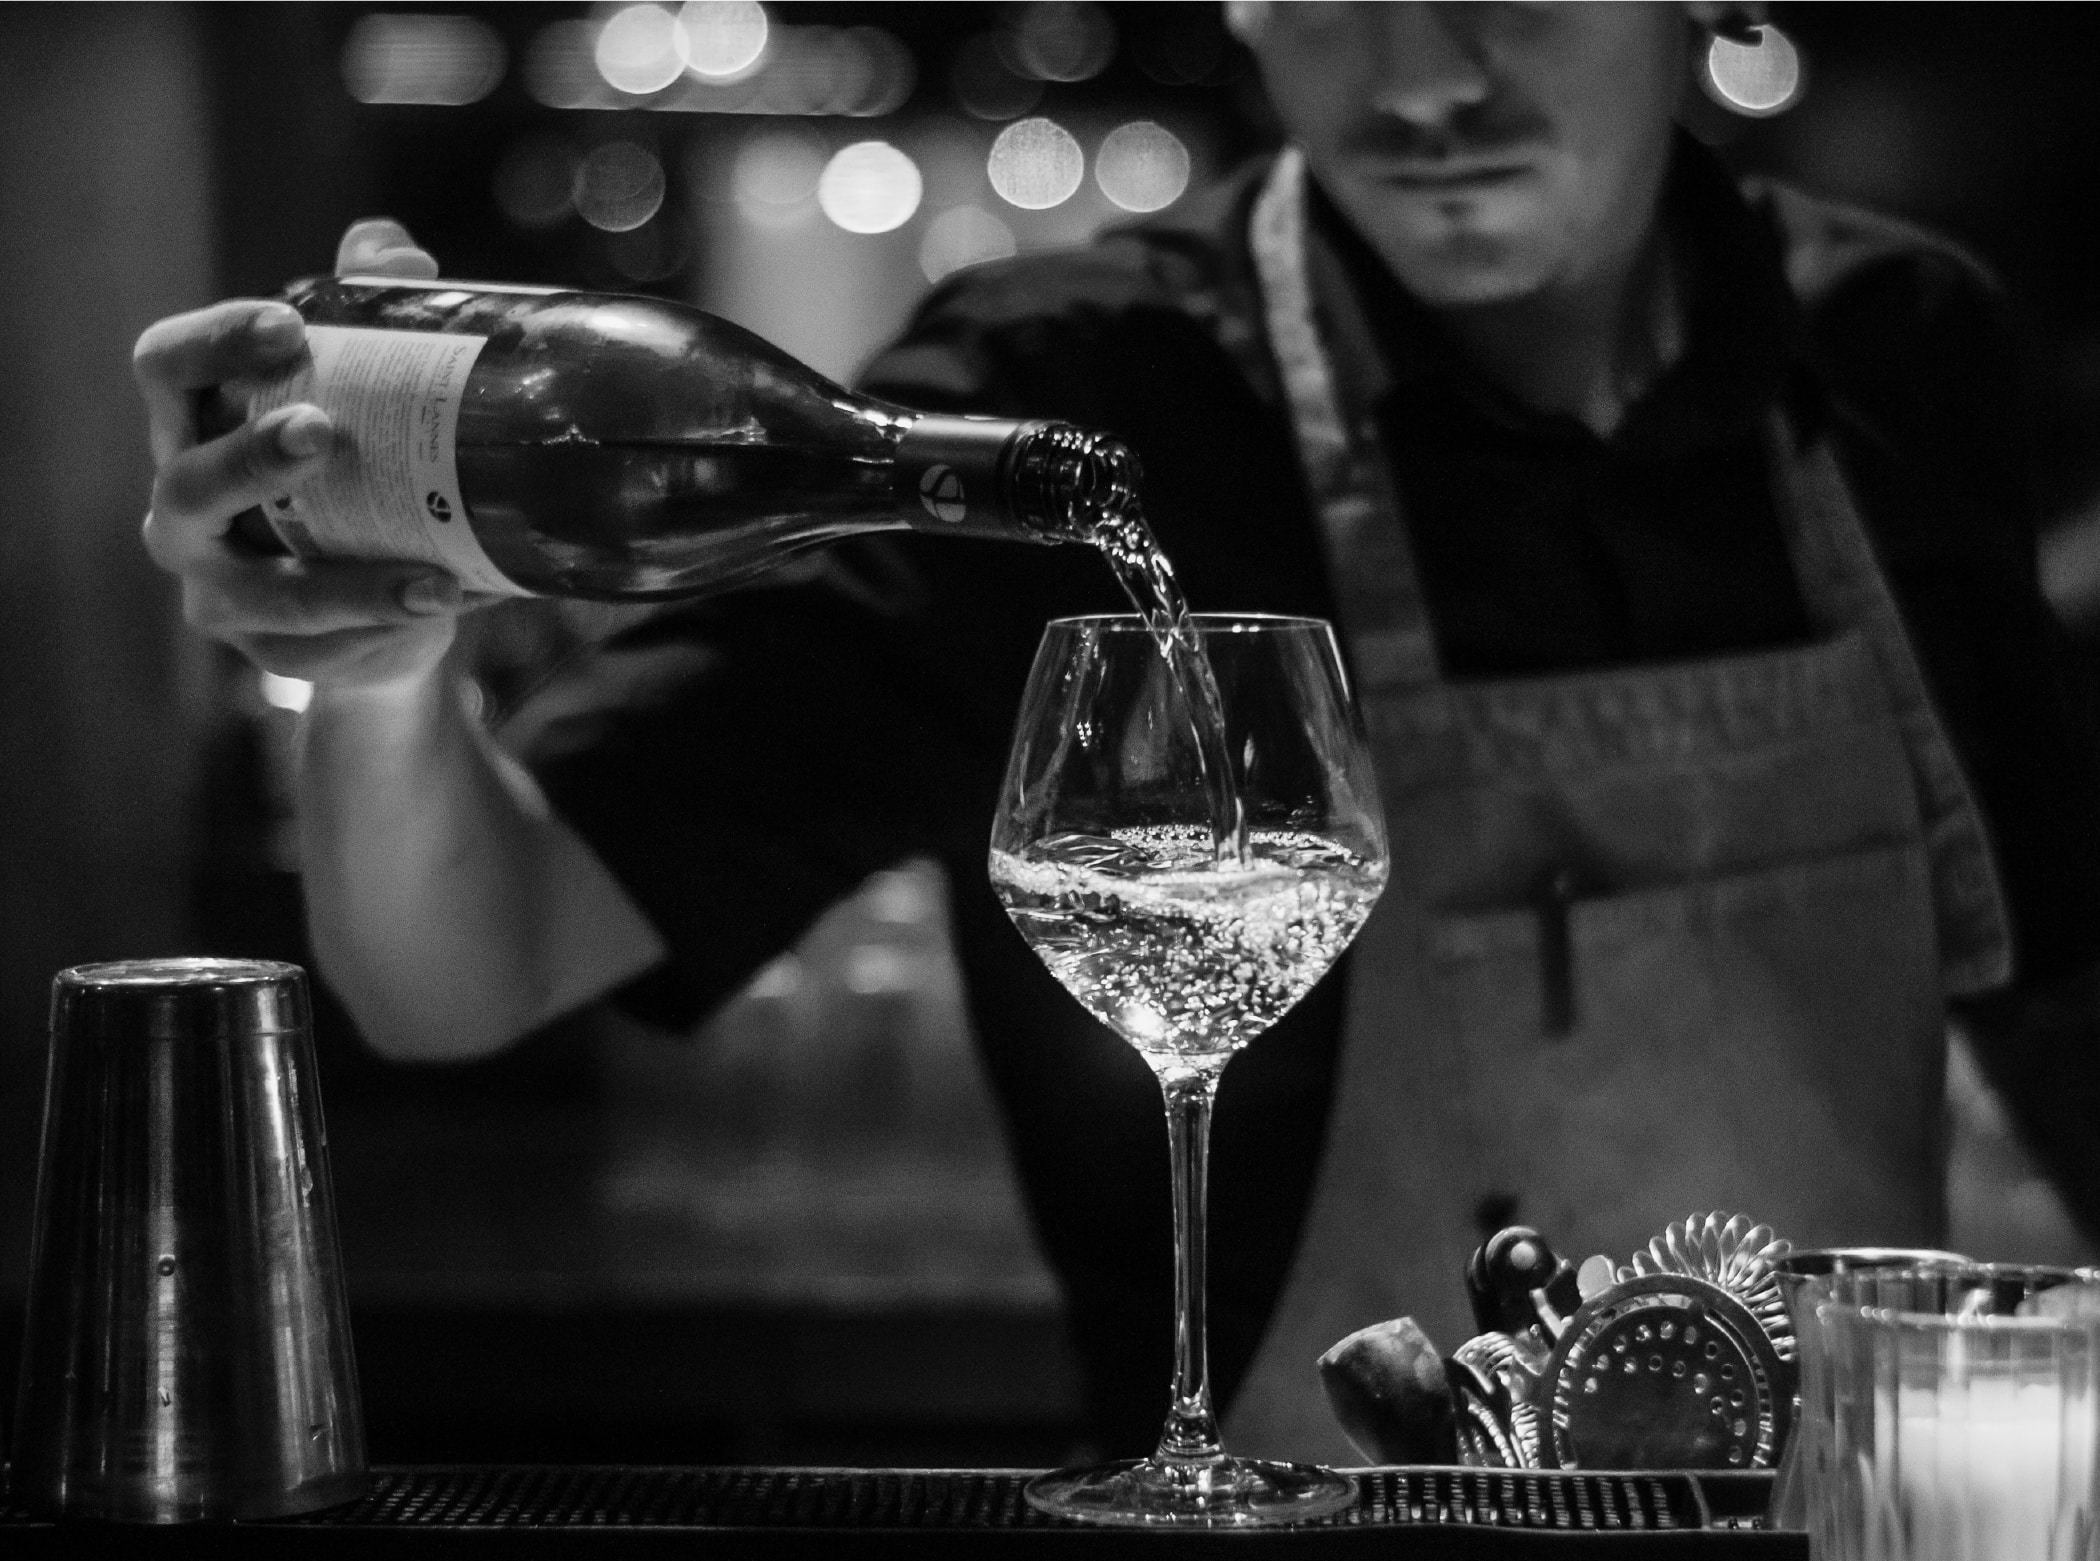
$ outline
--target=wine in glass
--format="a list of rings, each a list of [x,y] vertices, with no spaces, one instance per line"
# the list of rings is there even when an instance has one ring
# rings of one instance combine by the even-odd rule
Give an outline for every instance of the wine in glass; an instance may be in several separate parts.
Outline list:
[[[1039,646],[1014,736],[990,853],[991,884],[1024,937],[1073,997],[1139,1051],[1157,1075],[1165,1098],[1173,1182],[1177,1309],[1172,1396],[1159,1446],[1150,1458],[1043,1475],[1027,1488],[1031,1504],[1056,1514],[1098,1522],[1219,1527],[1298,1521],[1331,1514],[1354,1500],[1348,1478],[1315,1466],[1235,1458],[1225,1453],[1208,1383],[1205,1320],[1206,1154],[1211,1109],[1226,1062],[1298,1001],[1331,965],[1367,918],[1388,873],[1383,818],[1360,724],[1328,625],[1321,620],[1257,615],[1190,615],[1169,631],[1176,654],[1162,654],[1163,637],[1134,615],[1054,620]],[[1189,697],[1209,668],[1219,698]],[[1237,811],[1220,818],[1221,796]]]

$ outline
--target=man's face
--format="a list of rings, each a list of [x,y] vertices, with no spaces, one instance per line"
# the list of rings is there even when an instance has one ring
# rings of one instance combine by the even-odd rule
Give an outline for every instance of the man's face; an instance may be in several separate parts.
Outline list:
[[[1655,3],[1523,4],[1327,3],[1265,5],[1240,21],[1282,121],[1321,184],[1412,292],[1434,307],[1506,302],[1606,273],[1641,245],[1653,213],[1687,62],[1689,28],[1681,8]]]

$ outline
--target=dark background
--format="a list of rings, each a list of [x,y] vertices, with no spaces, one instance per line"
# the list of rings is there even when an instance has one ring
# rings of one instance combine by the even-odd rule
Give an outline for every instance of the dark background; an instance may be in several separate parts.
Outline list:
[[[545,108],[527,94],[516,65],[540,30],[581,6],[392,7],[469,11],[503,35],[513,66],[490,96],[467,107],[364,106],[347,93],[338,61],[363,6],[0,6],[0,820],[0,1405],[8,1402],[27,1249],[48,975],[81,960],[184,950],[304,958],[282,795],[291,716],[265,702],[252,671],[180,629],[178,604],[134,539],[151,472],[125,364],[135,334],[155,317],[327,267],[344,223],[378,211],[400,216],[455,274],[656,290],[767,321],[812,305],[813,293],[758,298],[731,286],[719,176],[755,117]],[[375,1459],[527,1458],[1040,1463],[1075,1455],[1076,1396],[1054,1292],[1031,1248],[967,1057],[930,869],[908,865],[835,915],[758,991],[690,1040],[578,1022],[477,1067],[407,1070],[379,1064],[325,1004],[318,1039]],[[1806,97],[1783,116],[1752,122],[1693,99],[1693,127],[1734,163],[1917,218],[1960,237],[2002,275],[2032,370],[2031,451],[2050,534],[2048,581],[2075,624],[2100,617],[2082,517],[2100,487],[2100,298],[2090,264],[2100,152],[2095,49],[2074,6],[1814,4],[1776,9],[1809,61]],[[1109,5],[1118,48],[1098,76],[1045,85],[1036,112],[1092,122],[1151,117],[1177,127],[1213,171],[1265,143],[1255,82],[1207,6]],[[648,145],[670,171],[660,274],[637,280],[619,242],[576,218],[528,229],[505,219],[492,193],[498,167],[526,137]],[[938,120],[990,137],[955,106],[949,68],[970,38],[1014,25],[1020,6],[772,5],[779,22],[886,27],[913,53],[917,88],[886,118],[809,125],[828,142],[920,134]],[[807,238],[805,253],[874,300],[822,366],[846,373],[925,285],[908,260],[924,211],[897,236]],[[603,617],[526,608],[480,627],[482,678],[497,709],[551,656],[606,626]],[[1084,211],[1012,224],[1024,246],[1083,237]],[[1170,44],[1203,70],[1159,70]]]

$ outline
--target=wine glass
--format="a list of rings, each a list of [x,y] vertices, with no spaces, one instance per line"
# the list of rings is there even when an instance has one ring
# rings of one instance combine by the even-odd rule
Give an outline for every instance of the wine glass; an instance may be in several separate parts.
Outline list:
[[[1282,1523],[1327,1516],[1355,1499],[1348,1477],[1315,1466],[1233,1458],[1224,1451],[1208,1382],[1205,1309],[1207,1142],[1213,1100],[1226,1062],[1307,993],[1360,928],[1386,881],[1387,853],[1382,814],[1360,723],[1328,624],[1316,619],[1253,615],[1191,615],[1168,638],[1134,615],[1070,618],[1050,622],[1036,655],[1013,741],[989,856],[992,885],[1023,936],[1072,996],[1138,1050],[1157,1075],[1165,1098],[1173,1183],[1177,1310],[1174,1373],[1165,1427],[1152,1457],[1042,1475],[1026,1488],[1031,1505],[1058,1515],[1105,1523],[1215,1527]]]

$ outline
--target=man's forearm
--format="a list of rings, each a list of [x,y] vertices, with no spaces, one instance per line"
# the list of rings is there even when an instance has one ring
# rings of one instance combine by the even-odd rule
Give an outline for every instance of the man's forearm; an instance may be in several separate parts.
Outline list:
[[[311,937],[322,973],[347,1004],[374,1049],[404,1059],[462,1058],[490,1053],[646,968],[662,951],[654,932],[588,848],[549,810],[528,775],[496,747],[465,712],[449,675],[439,674],[380,689],[319,690],[306,716],[300,759],[300,831]]]

